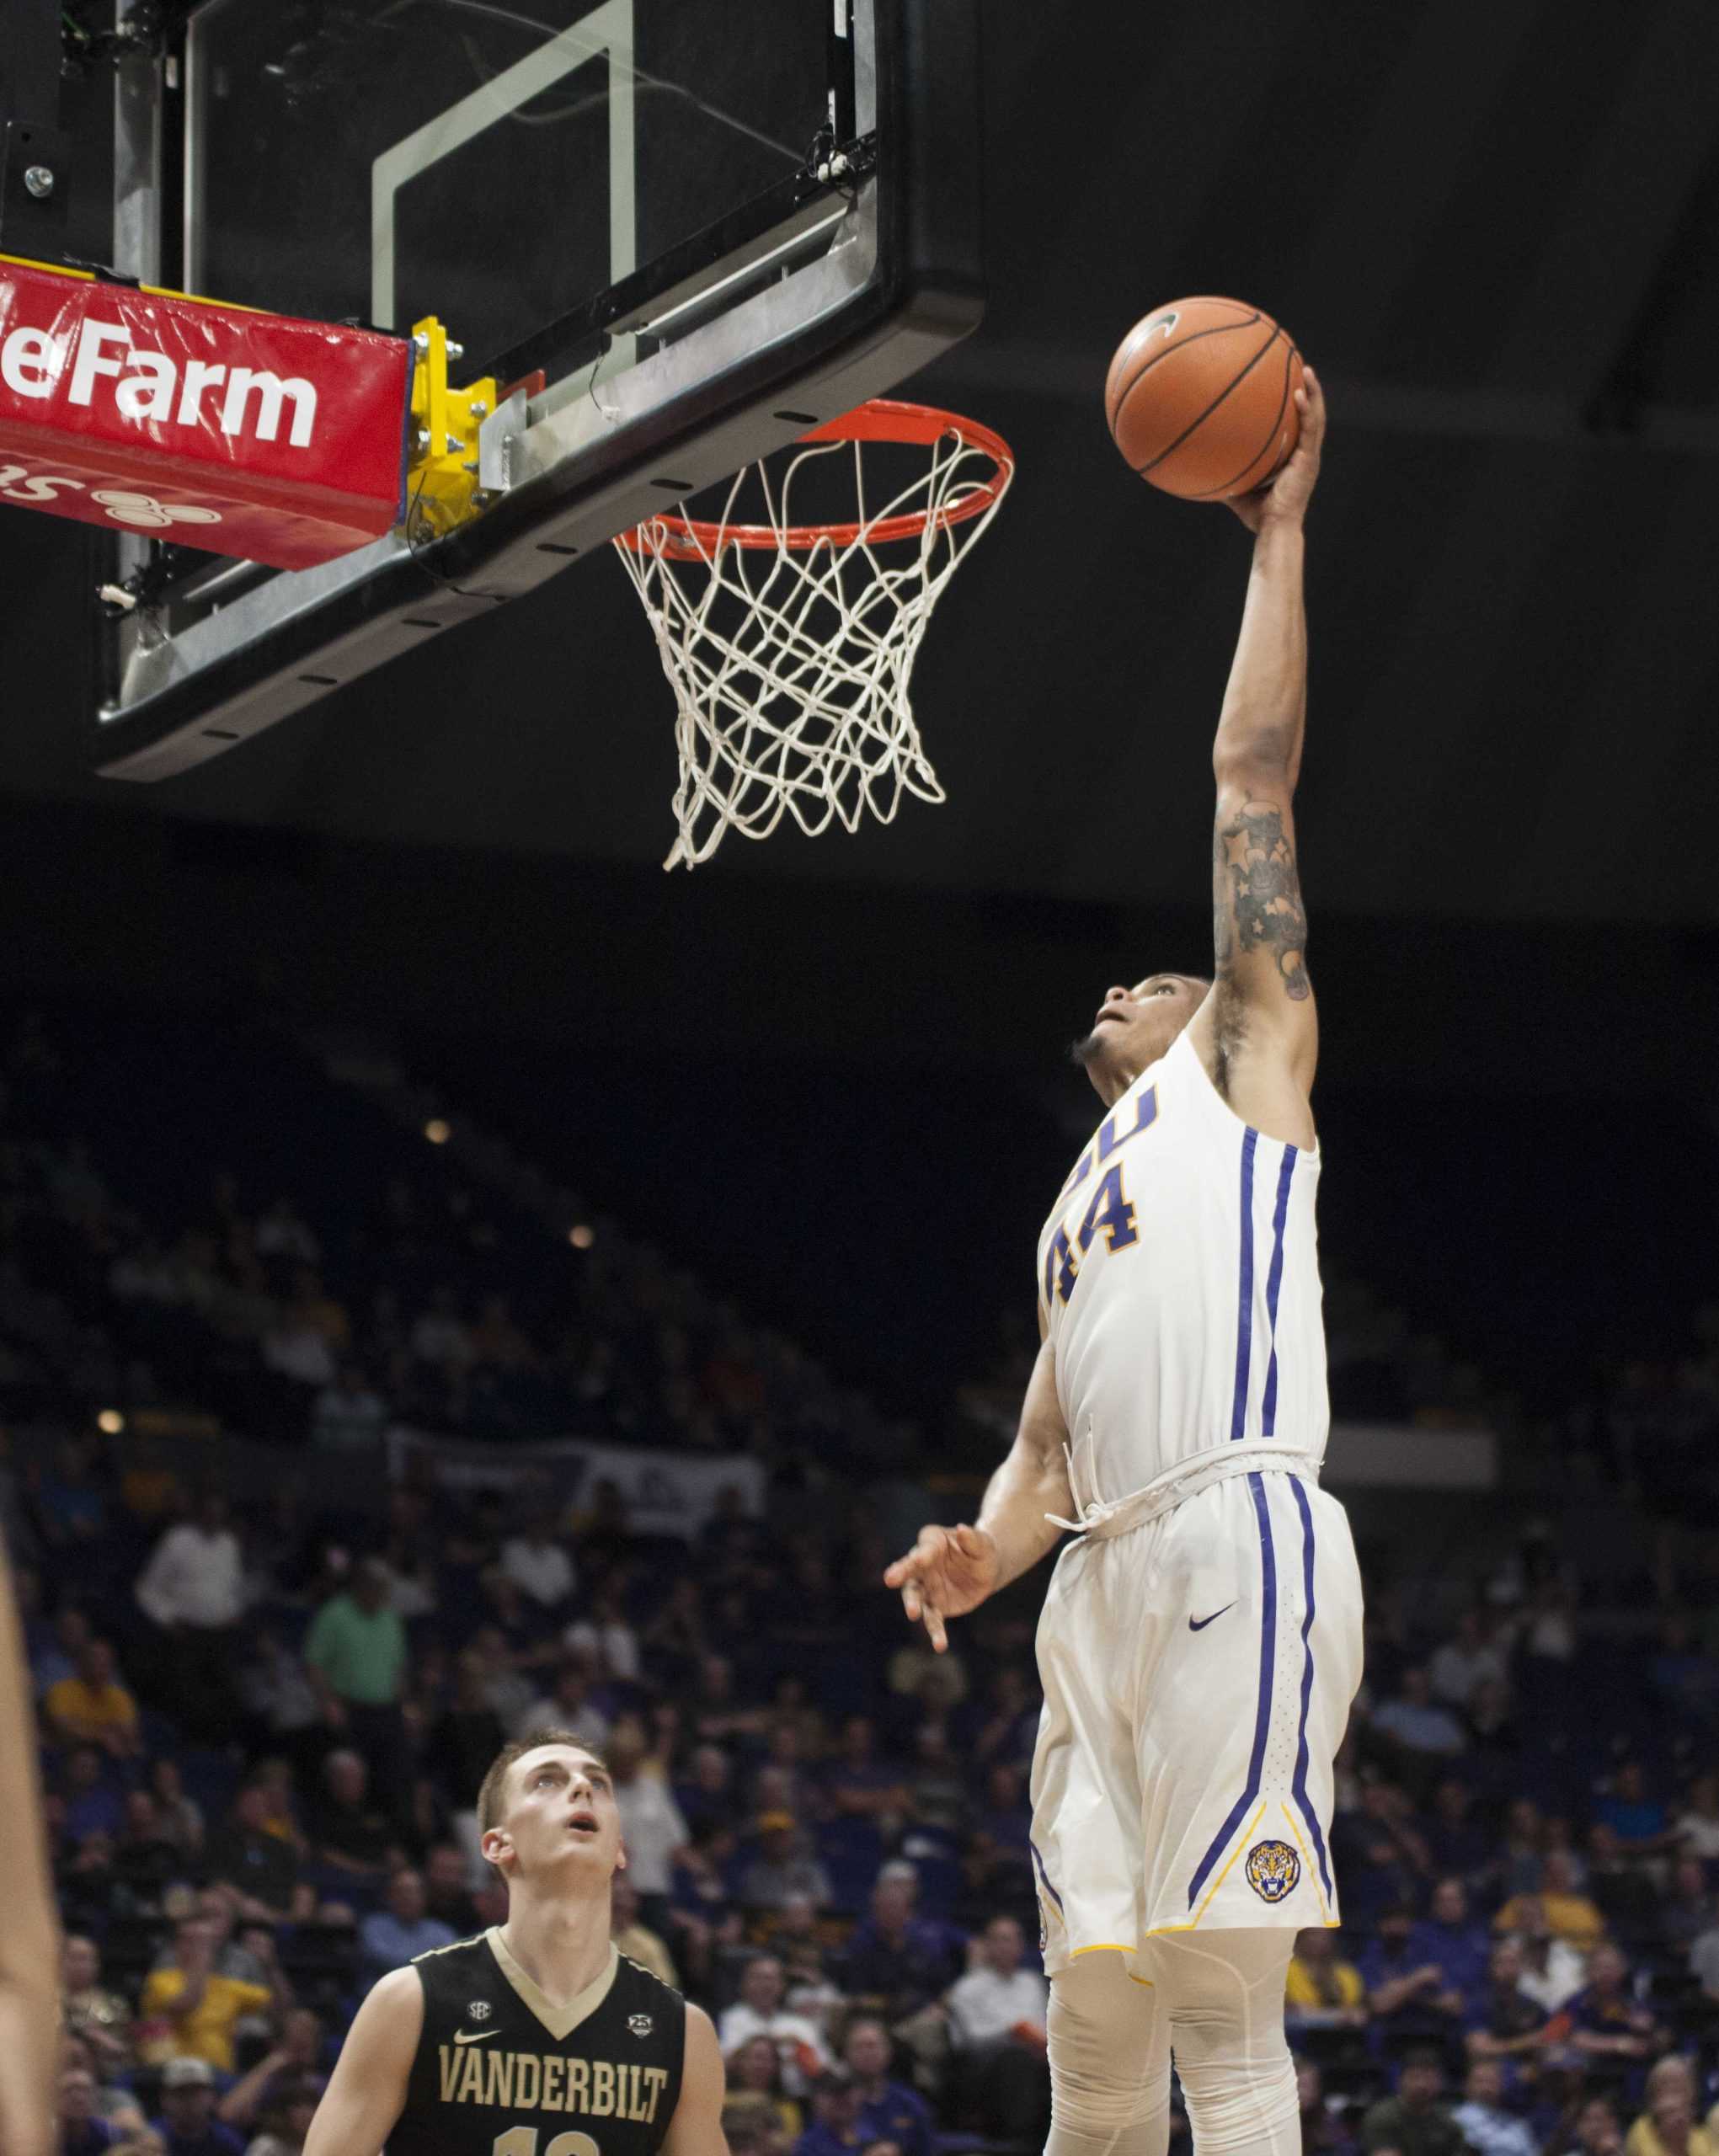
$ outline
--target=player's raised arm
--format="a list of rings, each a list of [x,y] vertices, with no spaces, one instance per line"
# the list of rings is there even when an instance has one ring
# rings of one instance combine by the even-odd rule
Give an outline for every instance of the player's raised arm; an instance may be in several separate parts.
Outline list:
[[[1214,747],[1217,798],[1214,843],[1215,987],[1210,1015],[1217,1065],[1260,1051],[1284,1067],[1303,1096],[1311,1090],[1316,1056],[1316,1021],[1305,959],[1306,933],[1291,804],[1300,766],[1306,702],[1306,633],[1303,591],[1303,520],[1318,472],[1325,422],[1322,393],[1311,368],[1296,397],[1301,426],[1298,446],[1271,487],[1230,504],[1256,536],[1243,619]]]
[[[683,2073],[680,2094],[663,2143],[662,2156],[727,2156],[727,2145],[721,2121],[726,2085],[724,2067],[714,2026],[707,2013],[689,2003],[686,2008]]]
[[[946,1528],[931,1524],[921,1529],[915,1548],[885,1570],[884,1584],[900,1591],[908,1620],[924,1622],[933,1648],[941,1652],[947,1647],[945,1619],[969,1611],[1036,1564],[1054,1546],[1062,1530],[1046,1517],[1072,1508],[1065,1449],[1067,1432],[1056,1392],[1053,1347],[1044,1341],[1028,1386],[1019,1428],[1008,1454],[992,1476],[976,1524]]]
[[[378,2156],[404,2106],[411,2068],[423,2024],[424,1992],[419,1973],[409,1967],[389,1972],[376,1983],[359,2009],[305,2139],[302,2156]]]

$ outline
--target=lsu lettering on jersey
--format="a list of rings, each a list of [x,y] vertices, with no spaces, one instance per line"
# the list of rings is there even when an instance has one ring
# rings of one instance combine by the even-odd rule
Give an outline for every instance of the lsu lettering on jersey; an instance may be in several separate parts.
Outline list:
[[[1251,1129],[1221,1099],[1186,1030],[1107,1114],[1059,1197],[1038,1241],[1038,1288],[1070,1449],[1077,1535],[1058,1558],[1038,1628],[1037,1652],[1045,1700],[1033,1769],[1033,1844],[1049,1974],[1081,1953],[1114,1948],[1149,1982],[1156,1937],[1199,1929],[1335,1924],[1339,1913],[1329,1847],[1333,1761],[1360,1674],[1363,1601],[1343,1508],[1316,1484],[1330,1422],[1314,1214],[1320,1157]]]

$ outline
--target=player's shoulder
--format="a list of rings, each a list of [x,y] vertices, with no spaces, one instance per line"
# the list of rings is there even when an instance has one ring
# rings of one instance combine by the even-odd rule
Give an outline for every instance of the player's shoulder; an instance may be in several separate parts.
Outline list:
[[[655,2003],[665,2011],[690,2015],[702,2010],[692,2007],[681,1993],[652,1971],[617,1948],[616,1991],[625,1994],[630,2005],[636,1999],[647,2008]]]
[[[430,1964],[441,1964],[451,1967],[457,1966],[461,1959],[480,1958],[487,1949],[487,1933],[480,1932],[428,1950],[413,1957],[405,1967],[409,1969],[420,1969]]]

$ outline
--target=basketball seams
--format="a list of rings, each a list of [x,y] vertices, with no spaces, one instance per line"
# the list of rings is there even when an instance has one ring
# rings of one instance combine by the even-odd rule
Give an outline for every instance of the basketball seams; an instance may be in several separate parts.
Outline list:
[[[1283,332],[1274,323],[1270,335],[1245,366],[1177,436],[1144,465],[1133,467],[1140,477],[1146,477],[1190,439],[1263,360]]]
[[[1267,318],[1257,310],[1241,321],[1215,324],[1161,347],[1140,365],[1117,394],[1114,408],[1110,416],[1113,430],[1119,419],[1124,404],[1145,375],[1162,360],[1213,336],[1236,332]]]
[[[1292,341],[1285,338],[1286,353],[1283,387],[1277,411],[1261,445],[1232,478],[1219,487],[1181,498],[1192,500],[1223,499],[1240,484],[1268,451],[1281,424],[1289,400],[1291,378],[1299,355]],[[1263,484],[1268,472],[1255,484]]]

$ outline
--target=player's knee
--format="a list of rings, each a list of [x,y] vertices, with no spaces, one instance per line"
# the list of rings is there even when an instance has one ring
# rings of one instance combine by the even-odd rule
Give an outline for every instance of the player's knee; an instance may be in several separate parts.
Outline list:
[[[1179,2029],[1177,2033],[1177,2065],[1195,2145],[1202,2156],[1299,2156],[1301,2143],[1298,2094],[1292,2062],[1285,2046],[1280,2059],[1268,2060],[1219,2046],[1201,2057],[1187,2056]]]
[[[1131,1983],[1117,1956],[1094,1955],[1071,1964],[1053,1981],[1047,2027],[1054,2121],[1067,2134],[1116,2148],[1130,2129],[1153,2126],[1167,2114],[1170,2071],[1167,2044],[1156,2026],[1150,1988]]]

